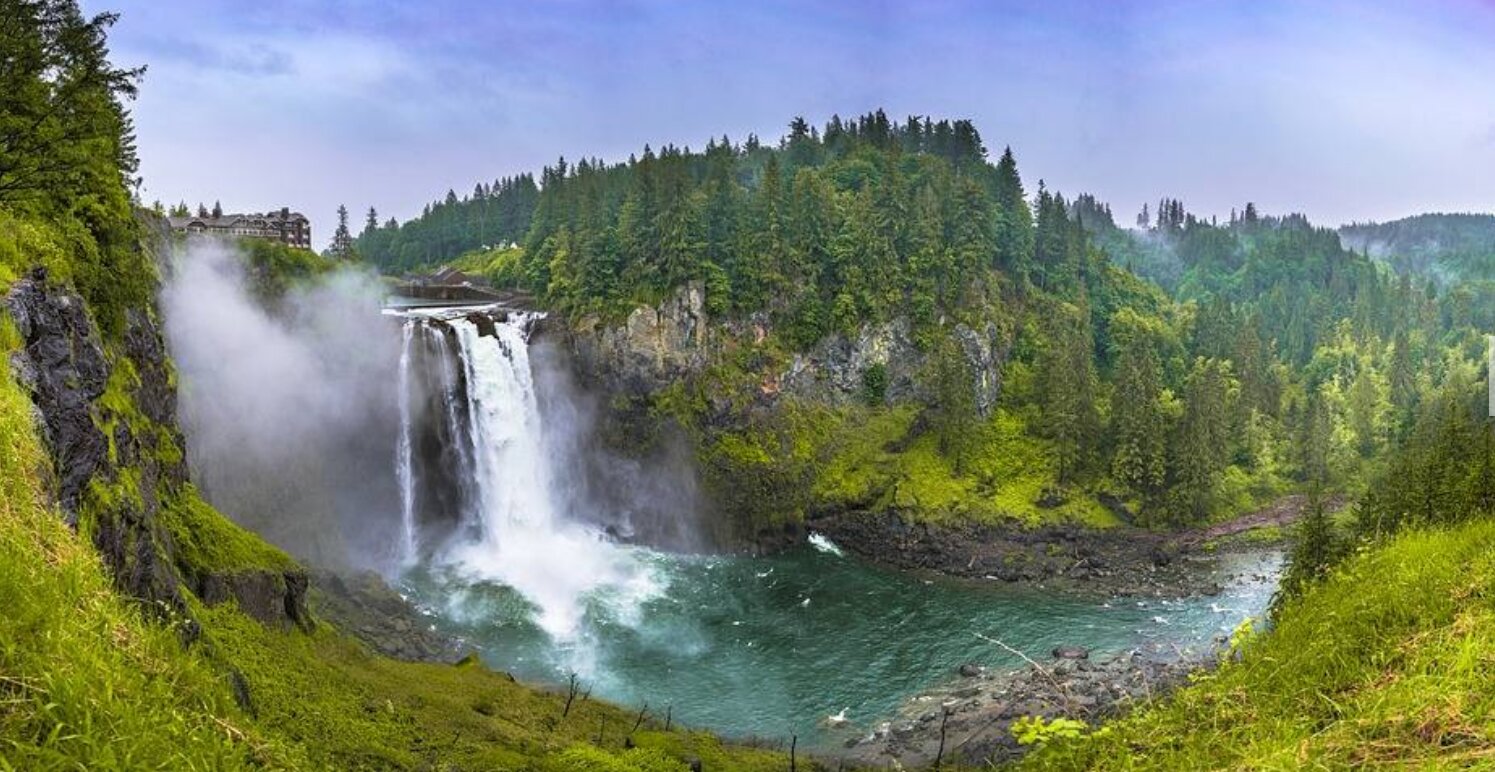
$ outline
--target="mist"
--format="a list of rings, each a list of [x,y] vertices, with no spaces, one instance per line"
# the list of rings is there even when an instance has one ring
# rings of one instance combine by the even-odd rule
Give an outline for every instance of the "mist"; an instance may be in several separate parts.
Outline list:
[[[229,244],[195,240],[178,252],[161,296],[168,341],[179,372],[182,421],[191,473],[206,498],[228,516],[302,559],[327,567],[389,569],[398,526],[398,494],[391,472],[397,424],[395,384],[399,337],[393,325],[380,313],[384,292],[372,273],[343,269],[290,292],[270,310],[256,300],[241,257]]]
[[[603,407],[598,395],[579,388],[562,345],[541,335],[532,345],[531,358],[541,414],[544,420],[546,449],[557,472],[558,504],[575,518],[602,528],[615,538],[672,551],[701,552],[713,547],[705,517],[708,507],[700,485],[695,459],[685,438],[667,434],[648,455],[627,455],[612,449],[599,439],[599,429]]]

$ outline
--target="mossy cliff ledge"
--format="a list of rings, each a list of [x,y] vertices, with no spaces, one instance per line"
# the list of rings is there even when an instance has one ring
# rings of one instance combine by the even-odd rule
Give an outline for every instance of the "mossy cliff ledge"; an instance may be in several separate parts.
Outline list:
[[[22,344],[11,357],[11,368],[33,402],[52,462],[54,494],[68,522],[92,540],[111,572],[117,588],[166,617],[186,617],[189,608],[182,587],[210,606],[233,598],[243,610],[266,624],[310,626],[306,605],[307,575],[288,558],[209,512],[189,482],[177,412],[175,377],[153,309],[129,309],[119,341],[106,344],[81,297],[39,268],[12,286],[4,301]]]

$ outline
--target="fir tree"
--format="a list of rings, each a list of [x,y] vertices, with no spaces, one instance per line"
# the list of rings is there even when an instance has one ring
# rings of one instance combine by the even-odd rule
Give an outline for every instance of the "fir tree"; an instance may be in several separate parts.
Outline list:
[[[1126,344],[1121,355],[1113,399],[1113,414],[1114,452],[1111,471],[1119,481],[1150,500],[1160,492],[1165,481],[1166,463],[1166,420],[1161,402],[1162,390],[1160,369],[1155,351],[1144,338],[1136,336]]]
[[[1019,276],[1026,276],[1031,267],[1033,248],[1032,217],[1011,148],[1006,147],[995,169],[993,197],[997,225],[995,234],[996,250],[1001,266]]]
[[[353,239],[349,227],[349,213],[345,205],[339,205],[337,212],[338,221],[328,253],[335,257],[346,260],[353,259],[355,255]]]
[[[1315,490],[1310,496],[1302,518],[1296,528],[1296,537],[1277,591],[1272,600],[1272,613],[1277,613],[1286,602],[1300,595],[1307,587],[1321,579],[1338,555],[1334,531],[1321,495]]]
[[[1057,478],[1062,483],[1074,482],[1088,471],[1099,429],[1099,421],[1095,404],[1095,379],[1088,309],[1065,304],[1051,314],[1046,334],[1047,342],[1039,366],[1044,434],[1054,441],[1057,460]]]

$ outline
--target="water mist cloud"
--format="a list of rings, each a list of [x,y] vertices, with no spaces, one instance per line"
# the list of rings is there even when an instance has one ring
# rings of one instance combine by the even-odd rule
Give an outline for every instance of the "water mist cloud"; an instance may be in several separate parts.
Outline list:
[[[231,517],[294,554],[324,565],[383,568],[397,537],[398,495],[390,476],[395,430],[395,389],[398,337],[380,314],[382,292],[374,276],[351,270],[339,271],[281,299],[272,313],[253,298],[241,257],[230,245],[195,241],[179,252],[161,297],[168,338],[180,374],[182,417],[192,473],[208,500]]]

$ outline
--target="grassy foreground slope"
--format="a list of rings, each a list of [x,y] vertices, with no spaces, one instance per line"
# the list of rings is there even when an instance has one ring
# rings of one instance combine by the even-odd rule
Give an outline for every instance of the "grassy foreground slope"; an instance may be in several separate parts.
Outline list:
[[[1485,519],[1455,528],[1407,532],[1385,547],[1351,557],[1324,581],[1284,608],[1274,630],[1245,642],[1239,661],[1227,664],[1165,703],[1076,740],[1058,742],[1029,758],[1025,766],[1037,769],[1337,769],[1382,766],[1446,769],[1495,766],[1495,522]]]
[[[31,403],[8,375],[0,380],[0,607],[6,610],[0,617],[0,769],[28,769],[88,766],[100,768],[160,767],[205,768],[225,765],[242,756],[230,738],[245,723],[211,669],[197,658],[185,655],[172,629],[149,624],[114,591],[96,552],[68,528],[47,501],[42,471],[50,466],[33,430]],[[14,330],[6,321],[0,328],[7,354],[14,346]]]

